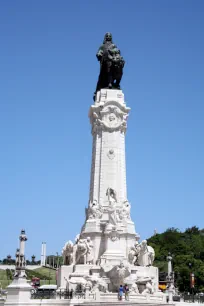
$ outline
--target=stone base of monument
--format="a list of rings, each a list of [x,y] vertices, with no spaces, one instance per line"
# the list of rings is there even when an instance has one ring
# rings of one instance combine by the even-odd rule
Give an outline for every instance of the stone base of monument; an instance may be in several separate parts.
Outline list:
[[[69,265],[69,266],[64,265],[60,267],[58,271],[57,278],[57,285],[59,289],[66,289],[67,278],[68,280],[70,275],[73,271],[73,265]]]
[[[100,262],[100,265],[90,265],[86,264],[82,265],[62,266],[60,267],[58,275],[59,289],[72,289],[75,291],[78,285],[83,286],[86,293],[83,302],[89,301],[102,302],[118,302],[118,288],[120,284],[120,280],[118,277],[117,270],[113,264],[117,257],[117,251],[116,249],[112,257],[113,261],[111,265],[109,259],[107,264]],[[158,268],[152,266],[148,267],[129,265],[129,275],[124,279],[122,284],[126,283],[130,287],[129,301],[137,303],[159,303],[157,304],[165,303],[166,299],[165,295],[161,292],[158,291]],[[92,282],[92,284],[97,284],[102,285],[104,292],[98,290],[98,286],[95,291],[94,288],[87,288],[87,281]],[[151,280],[154,285],[151,289],[153,294],[148,293],[146,289],[148,280]],[[134,283],[137,283],[137,291],[135,292]],[[118,253],[119,261],[121,255],[119,251]],[[106,286],[103,285],[105,282]]]
[[[6,289],[8,293],[7,294],[7,298],[5,302],[5,305],[13,305],[15,302],[15,305],[20,305],[24,303],[28,303],[30,302],[31,290],[32,288],[30,284],[28,284],[27,280],[23,278],[17,278],[19,279],[14,279],[13,281]]]
[[[158,293],[153,295],[148,295],[134,294],[130,293],[128,298],[129,302],[145,304],[145,303],[160,304],[160,303],[165,304],[166,302],[166,297],[162,294]],[[108,303],[106,304],[107,306],[109,302],[117,302],[117,306],[118,304],[118,294],[116,293],[101,293],[100,296],[100,302],[104,302]],[[125,296],[123,296],[123,301],[125,301]],[[111,305],[113,305],[112,303]]]

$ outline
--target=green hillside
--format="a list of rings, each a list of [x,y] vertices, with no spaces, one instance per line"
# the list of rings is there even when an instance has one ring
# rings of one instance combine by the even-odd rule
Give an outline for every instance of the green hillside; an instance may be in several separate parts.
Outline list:
[[[12,279],[12,275],[13,271],[8,269],[6,270],[1,270],[0,268],[0,280],[1,286],[3,289],[9,285],[11,283]]]
[[[34,271],[41,274],[42,275],[46,276],[48,279],[56,279],[56,270],[48,268],[42,267],[35,269]]]
[[[155,250],[156,255],[154,265],[159,267],[160,271],[167,271],[167,263],[166,258],[169,252],[173,255],[173,267],[175,274],[176,285],[177,285],[181,292],[186,291],[190,291],[190,274],[192,271],[195,275],[195,291],[204,292],[204,229],[200,230],[196,226],[186,229],[186,231],[182,232],[177,229],[173,228],[167,229],[164,233],[155,235],[148,239],[148,244],[152,246]]]
[[[30,270],[26,269],[27,279],[30,280],[34,277],[36,277],[40,278],[40,283],[41,285],[46,284],[56,284],[56,270],[55,270],[48,268],[41,268],[41,267],[34,270]],[[3,289],[4,289],[12,282],[13,276],[14,271],[9,269],[5,270],[1,270],[0,268],[0,282]]]

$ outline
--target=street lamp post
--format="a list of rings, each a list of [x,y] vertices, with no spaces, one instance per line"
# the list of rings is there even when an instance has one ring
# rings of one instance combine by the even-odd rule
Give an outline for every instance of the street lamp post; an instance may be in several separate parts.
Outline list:
[[[57,258],[57,270],[59,267],[59,254],[60,253],[56,252]]]
[[[59,262],[59,254],[60,253],[56,252],[57,260],[56,274],[56,285],[57,283],[58,276]]]
[[[167,257],[168,265],[168,277],[167,275],[168,288],[169,302],[172,302],[173,301],[174,285],[174,274],[172,270],[172,257],[170,252],[169,252]]]
[[[189,263],[190,273],[190,286],[192,294],[193,301],[192,299],[193,303],[194,301],[194,292],[195,278],[194,273],[192,271],[192,263]]]

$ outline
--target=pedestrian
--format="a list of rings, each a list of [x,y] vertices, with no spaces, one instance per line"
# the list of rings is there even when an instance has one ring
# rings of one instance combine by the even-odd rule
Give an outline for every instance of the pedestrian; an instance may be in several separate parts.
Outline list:
[[[124,289],[122,285],[120,285],[119,290],[119,300],[122,300],[123,296]]]
[[[125,284],[124,289],[125,296],[125,300],[129,301],[129,288],[127,284]]]
[[[73,289],[71,289],[69,293],[69,298],[72,299],[73,297]]]

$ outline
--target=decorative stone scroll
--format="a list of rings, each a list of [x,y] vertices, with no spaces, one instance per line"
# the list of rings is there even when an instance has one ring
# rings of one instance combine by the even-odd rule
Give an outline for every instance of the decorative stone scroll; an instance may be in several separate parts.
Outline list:
[[[113,101],[108,101],[102,106],[97,106],[95,105],[91,106],[90,113],[90,118],[92,125],[92,134],[96,134],[95,133],[100,131],[101,130],[110,132],[119,131],[122,133],[125,133],[127,128],[127,121],[129,110],[129,108],[126,108],[123,104],[122,106],[119,102]]]

